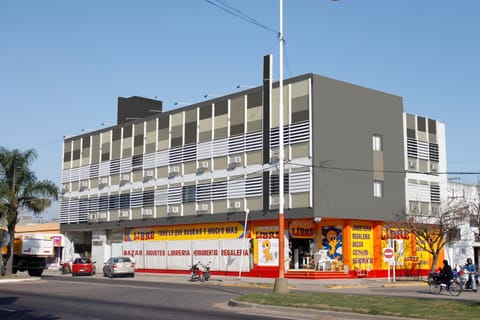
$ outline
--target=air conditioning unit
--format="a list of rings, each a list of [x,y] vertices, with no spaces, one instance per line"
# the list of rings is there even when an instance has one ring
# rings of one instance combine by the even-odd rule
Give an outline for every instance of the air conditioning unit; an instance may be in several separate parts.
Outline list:
[[[408,165],[410,168],[416,168],[416,161],[414,160],[409,160]]]
[[[88,186],[88,181],[82,181],[81,184],[82,189],[83,188],[87,188]]]
[[[231,158],[230,157],[229,168],[233,168],[238,166],[241,165],[242,161],[242,157],[240,156],[236,156]]]
[[[279,154],[280,156],[279,150],[274,150],[273,152],[272,150],[271,159],[273,161],[278,161],[279,159]]]
[[[274,205],[278,205],[279,203],[279,196],[272,196],[271,200],[271,204]]]
[[[128,174],[123,174],[121,177],[121,181],[126,182],[130,181],[130,175]]]
[[[198,170],[199,169],[205,170],[209,168],[209,162],[207,161],[201,161],[203,162],[199,162],[198,166]]]
[[[153,210],[151,209],[144,209],[143,211],[143,215],[146,216],[151,216],[153,214]]]
[[[99,218],[102,219],[106,219],[107,217],[107,213],[106,212],[103,212],[99,213]]]
[[[209,207],[209,205],[207,204],[199,204],[197,207],[197,211],[200,211],[205,212],[203,211],[208,211]]]
[[[63,190],[68,190],[69,188],[69,184],[63,184],[62,186]]]
[[[239,201],[230,201],[229,204],[229,209],[240,209],[241,207],[241,202]]]
[[[169,206],[168,209],[167,213],[169,216],[178,214],[179,212],[179,207],[177,206]]]
[[[410,210],[412,212],[418,212],[418,205],[411,205]]]
[[[120,213],[120,217],[124,218],[129,217],[129,211],[125,210],[126,211],[121,211]]]
[[[436,163],[432,163],[431,162],[430,167],[432,171],[437,171],[438,169],[438,165]]]
[[[148,170],[146,171],[145,172],[145,177],[150,177],[148,178],[153,177],[154,177],[154,171],[152,170]]]
[[[108,183],[108,178],[104,177],[106,178],[101,178],[100,180],[100,184],[105,185],[109,184]]]
[[[95,213],[91,213],[89,216],[89,220],[96,220],[97,218],[97,214]]]
[[[169,168],[169,176],[172,177],[180,174],[180,167],[178,166],[173,166]]]

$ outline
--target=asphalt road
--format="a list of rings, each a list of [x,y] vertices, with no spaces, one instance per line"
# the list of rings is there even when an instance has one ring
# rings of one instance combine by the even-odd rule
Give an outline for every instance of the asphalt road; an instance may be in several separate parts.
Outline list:
[[[34,320],[57,320],[102,319],[115,320],[148,319],[193,319],[197,320],[206,319],[269,319],[253,315],[240,314],[231,308],[227,307],[228,300],[253,289],[198,285],[190,284],[149,283],[127,279],[107,279],[87,277],[51,277],[36,281],[30,281],[15,283],[2,283],[0,289],[0,320],[21,320],[25,319]]]

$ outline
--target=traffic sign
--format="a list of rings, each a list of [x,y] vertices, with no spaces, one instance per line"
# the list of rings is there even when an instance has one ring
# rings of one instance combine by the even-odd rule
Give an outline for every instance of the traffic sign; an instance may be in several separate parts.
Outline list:
[[[385,247],[383,252],[385,260],[392,260],[394,257],[394,252],[393,248],[387,247],[386,249]]]

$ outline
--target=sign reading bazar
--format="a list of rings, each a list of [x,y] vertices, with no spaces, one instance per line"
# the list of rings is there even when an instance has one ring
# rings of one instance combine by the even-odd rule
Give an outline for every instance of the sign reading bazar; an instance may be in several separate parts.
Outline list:
[[[124,241],[148,241],[171,240],[190,240],[213,239],[239,239],[243,234],[243,225],[238,222],[231,222],[227,223],[205,224],[185,225],[161,226],[134,228],[126,228],[124,236]]]

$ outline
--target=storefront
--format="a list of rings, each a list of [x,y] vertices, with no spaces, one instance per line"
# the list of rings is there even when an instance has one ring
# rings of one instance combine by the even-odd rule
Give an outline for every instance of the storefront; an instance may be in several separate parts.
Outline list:
[[[248,222],[246,231],[244,223],[238,222],[129,228],[124,230],[122,246],[122,254],[134,257],[139,271],[159,272],[180,271],[188,271],[192,264],[199,261],[205,264],[211,262],[211,271],[220,274],[242,273],[247,276],[277,277],[279,261],[279,245],[278,220]],[[382,222],[374,221],[358,221],[334,219],[324,219],[318,222],[307,219],[286,220],[285,238],[285,269],[287,274],[308,271],[308,274],[317,273],[347,274],[358,277],[371,276],[386,276],[389,265],[383,258],[383,250],[389,246],[395,250],[396,271],[398,275],[417,275],[429,273],[431,256],[416,246],[415,238],[408,230],[395,228],[386,228]]]

